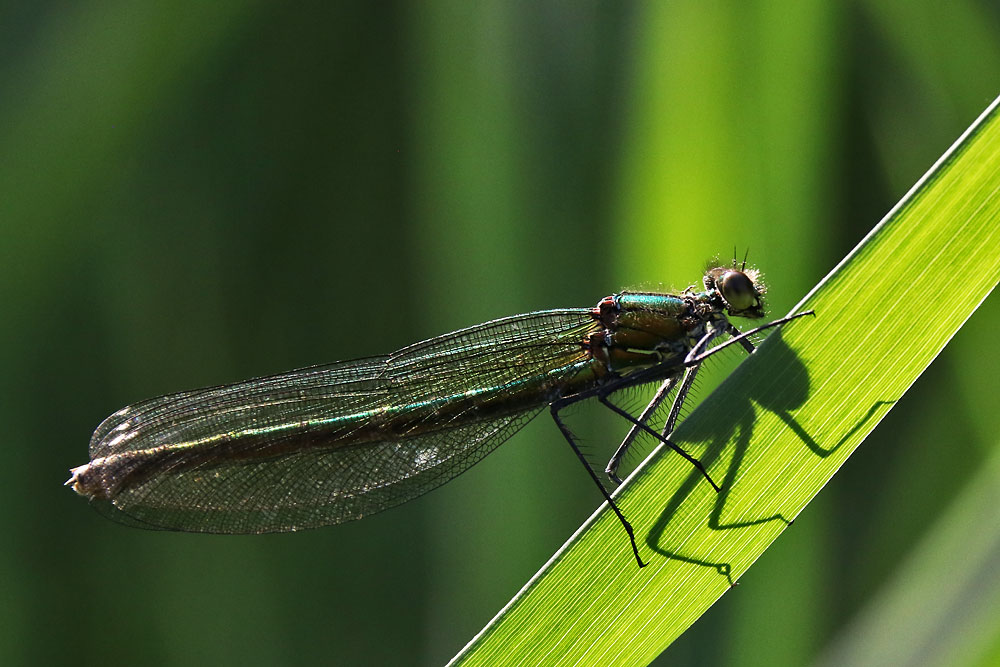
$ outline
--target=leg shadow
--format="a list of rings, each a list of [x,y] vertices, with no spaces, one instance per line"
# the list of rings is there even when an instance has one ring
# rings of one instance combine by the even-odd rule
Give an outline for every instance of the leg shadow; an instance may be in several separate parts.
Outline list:
[[[727,446],[732,446],[732,452],[721,487],[707,519],[708,526],[715,531],[735,530],[776,522],[788,527],[794,521],[778,511],[754,518],[726,522],[725,515],[752,444],[752,437],[757,414],[755,405],[778,416],[812,453],[825,458],[834,453],[868,422],[892,405],[894,401],[879,401],[873,404],[861,419],[835,443],[824,448],[790,413],[804,404],[809,394],[809,378],[805,366],[795,352],[784,343],[779,330],[768,339],[768,345],[779,346],[770,353],[779,355],[777,363],[793,370],[782,375],[792,380],[770,392],[747,396],[724,413],[735,417],[731,420],[715,421],[709,428],[686,438],[685,442],[709,442],[701,457],[702,463],[710,469],[725,452]],[[685,501],[704,479],[696,471],[687,477],[665,506],[647,535],[645,543],[654,552],[675,560],[713,569],[733,587],[732,564],[669,549],[661,543],[671,521]],[[752,367],[742,372],[753,372],[752,359],[744,365]]]

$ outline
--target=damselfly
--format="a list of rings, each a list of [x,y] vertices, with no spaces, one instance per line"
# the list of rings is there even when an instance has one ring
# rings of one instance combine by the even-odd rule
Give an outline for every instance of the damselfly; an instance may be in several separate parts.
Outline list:
[[[618,467],[635,437],[643,431],[672,448],[719,490],[702,464],[669,439],[698,368],[707,357],[735,342],[751,353],[750,335],[808,313],[790,316],[741,334],[726,317],[763,318],[763,286],[755,270],[734,266],[710,268],[704,276],[704,291],[686,290],[680,294],[625,292],[604,298],[595,307],[541,311],[499,319],[408,346],[392,354],[307,368],[233,384],[167,395],[125,407],[104,420],[90,439],[90,463],[73,469],[69,485],[115,519],[141,527],[212,533],[257,533],[291,531],[359,519],[415,498],[464,472],[546,408],[628,534],[636,560],[642,565],[632,528],[583,454],[559,414],[568,405],[593,397],[633,425],[606,468],[607,478],[619,484]],[[619,390],[661,380],[662,385],[638,418],[613,403],[610,396]],[[676,395],[662,431],[649,426],[652,415],[675,387]],[[733,338],[710,349],[710,342],[726,334]]]

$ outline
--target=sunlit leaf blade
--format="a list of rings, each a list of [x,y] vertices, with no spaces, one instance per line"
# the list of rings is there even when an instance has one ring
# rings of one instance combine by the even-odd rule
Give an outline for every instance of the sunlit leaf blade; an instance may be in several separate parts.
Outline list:
[[[463,664],[640,664],[651,661],[736,581],[824,485],[932,361],[1000,280],[1000,131],[995,102],[855,250],[804,299],[798,309],[814,308],[818,316],[792,323],[761,346],[679,427],[675,438],[704,461],[726,488],[718,495],[670,451],[657,453],[622,491],[621,505],[635,527],[649,566],[639,571],[629,559],[627,542],[613,516],[600,510],[454,660]]]

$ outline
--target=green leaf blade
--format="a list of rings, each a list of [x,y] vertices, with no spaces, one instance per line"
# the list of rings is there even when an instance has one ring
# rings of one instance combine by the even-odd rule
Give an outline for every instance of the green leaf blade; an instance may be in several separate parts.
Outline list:
[[[927,367],[1000,280],[1000,124],[995,103],[843,262],[802,301],[797,310],[813,308],[818,316],[793,322],[774,334],[682,423],[673,439],[704,462],[724,488],[718,495],[673,453],[661,449],[640,468],[620,494],[622,508],[634,526],[647,567],[640,570],[630,561],[627,541],[613,515],[599,510],[496,618],[454,661],[463,664],[641,664],[652,660],[713,604],[788,526]]]

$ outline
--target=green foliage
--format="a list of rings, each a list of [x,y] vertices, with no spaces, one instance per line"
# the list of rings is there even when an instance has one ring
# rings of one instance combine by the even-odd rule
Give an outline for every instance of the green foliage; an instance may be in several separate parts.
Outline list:
[[[541,417],[469,472],[426,497],[370,519],[326,530],[244,539],[138,531],[112,524],[62,486],[68,467],[84,463],[89,434],[102,418],[124,405],[159,394],[386,351],[463,326],[538,308],[586,306],[622,288],[682,288],[697,280],[707,258],[739,247],[766,276],[772,316],[785,312],[843,257],[995,95],[1000,73],[1000,21],[984,2],[615,3],[432,2],[428,3],[90,2],[7,3],[0,25],[0,304],[0,421],[4,426],[5,483],[0,485],[5,603],[0,604],[0,664],[443,664],[491,618],[600,502],[551,422]],[[807,665],[896,572],[997,444],[996,349],[1000,299],[989,299],[796,522],[712,609],[663,653],[664,665]],[[620,441],[624,425],[598,408],[581,407],[570,422],[602,466],[597,449]],[[978,274],[950,275],[911,305],[927,319],[909,335],[923,334]],[[725,475],[736,452],[725,437],[689,423],[688,445]],[[732,405],[755,410],[753,423],[729,426],[752,437],[745,456],[755,457],[766,420],[781,408],[741,389]],[[610,526],[607,562],[635,577],[619,527]],[[742,479],[719,507],[717,524],[731,524],[745,502]],[[649,532],[663,509],[626,496],[628,513]],[[849,311],[794,323],[783,337],[819,332]],[[976,619],[1000,655],[1000,615],[980,609]],[[702,486],[668,453],[661,461],[682,476],[667,497]],[[734,351],[704,370],[701,397],[740,355]],[[927,633],[931,642],[957,637],[951,618]],[[718,504],[709,495],[696,510],[702,524]],[[818,375],[809,369],[809,398],[816,396]],[[657,549],[684,547],[660,534]],[[825,424],[801,424],[813,439]],[[646,557],[667,560],[643,542]]]

